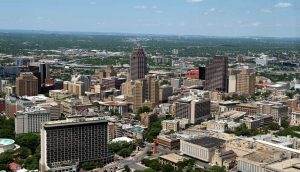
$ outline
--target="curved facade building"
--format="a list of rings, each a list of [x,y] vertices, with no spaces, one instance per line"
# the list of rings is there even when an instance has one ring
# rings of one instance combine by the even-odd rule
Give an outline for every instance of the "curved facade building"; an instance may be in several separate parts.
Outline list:
[[[11,150],[15,148],[15,141],[11,139],[0,138],[0,153],[5,152],[3,151]]]

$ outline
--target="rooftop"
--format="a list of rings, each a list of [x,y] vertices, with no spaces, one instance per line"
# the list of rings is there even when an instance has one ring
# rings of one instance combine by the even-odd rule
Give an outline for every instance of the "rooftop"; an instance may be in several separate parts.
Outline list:
[[[257,162],[258,163],[269,164],[283,159],[282,154],[282,152],[273,150],[259,150],[254,152],[253,152],[242,157],[242,158],[247,159],[251,161]]]
[[[223,101],[218,103],[220,104],[218,105],[235,105],[241,103],[238,101]]]
[[[72,125],[85,124],[92,123],[107,122],[107,120],[106,119],[101,117],[96,117],[84,118],[80,117],[82,118],[69,118],[65,120],[50,121],[43,123],[43,127],[52,127],[66,125]]]
[[[205,137],[189,140],[188,142],[199,145],[200,146],[207,148],[211,148],[220,146],[224,144],[225,142],[225,140],[216,138],[214,137],[206,137],[205,135]]]
[[[177,163],[184,160],[185,158],[184,157],[174,153],[170,153],[170,154],[160,156],[160,158],[167,160],[174,163]]]
[[[243,104],[239,104],[236,106],[243,107],[256,108],[257,108],[257,104],[255,103],[241,103]]]
[[[300,170],[300,158],[292,158],[294,159],[290,159],[279,162],[274,163],[267,166],[266,168],[269,169],[276,171],[287,172],[299,172]]]

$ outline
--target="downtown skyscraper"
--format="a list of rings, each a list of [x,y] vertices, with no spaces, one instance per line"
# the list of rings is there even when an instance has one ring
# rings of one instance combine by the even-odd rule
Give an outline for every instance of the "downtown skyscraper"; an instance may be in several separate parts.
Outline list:
[[[211,62],[206,66],[205,77],[205,87],[204,85],[205,90],[209,90],[216,91],[228,92],[228,78],[227,80],[228,74],[228,58],[223,56],[215,56]]]
[[[129,79],[132,80],[143,79],[147,73],[147,58],[143,48],[139,45],[138,46],[134,48],[130,58],[130,74]]]

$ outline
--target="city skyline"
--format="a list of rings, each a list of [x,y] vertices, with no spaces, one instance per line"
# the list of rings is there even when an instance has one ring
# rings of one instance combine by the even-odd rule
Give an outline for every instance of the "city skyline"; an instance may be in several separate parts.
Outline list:
[[[299,1],[291,0],[283,0],[247,1],[230,0],[225,2],[217,0],[190,0],[160,1],[156,0],[152,1],[137,0],[127,1],[88,0],[88,1],[76,0],[72,2],[68,0],[60,1],[52,1],[48,0],[41,2],[34,0],[23,1],[13,0],[2,0],[0,3],[0,29],[5,30],[37,30],[54,31],[120,33],[179,35],[231,36],[233,37],[248,36],[287,37],[300,37],[300,26],[298,22],[300,17],[299,8]]]

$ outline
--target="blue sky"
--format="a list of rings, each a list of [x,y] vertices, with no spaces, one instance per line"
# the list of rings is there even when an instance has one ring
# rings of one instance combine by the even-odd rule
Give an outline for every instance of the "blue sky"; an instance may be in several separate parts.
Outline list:
[[[57,31],[109,32],[134,33],[172,34],[187,35],[233,36],[267,36],[290,37],[300,37],[300,0],[0,0],[0,29],[42,30]]]

